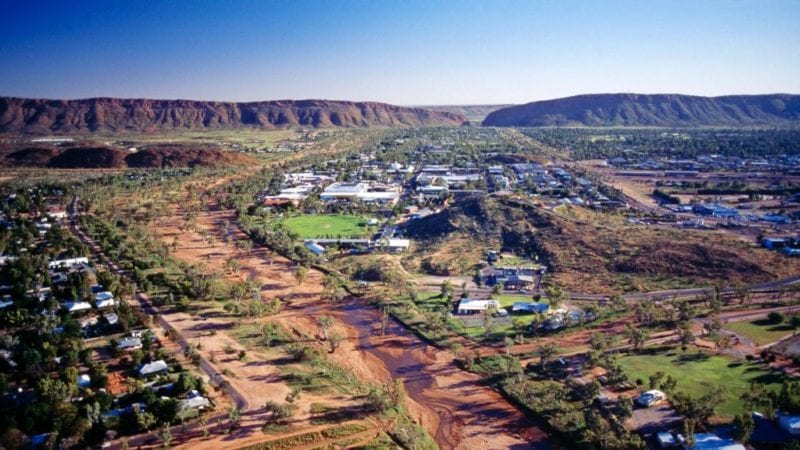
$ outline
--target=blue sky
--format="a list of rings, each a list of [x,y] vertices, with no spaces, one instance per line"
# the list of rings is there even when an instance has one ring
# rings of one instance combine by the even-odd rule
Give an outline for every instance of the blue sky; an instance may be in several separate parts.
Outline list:
[[[457,0],[363,0],[321,1],[299,0],[72,1],[0,0],[0,95],[58,98],[106,96],[243,101],[314,98],[382,101],[400,104],[518,103],[577,94],[607,92],[680,93],[703,95],[786,92],[800,94],[800,0],[584,0]]]

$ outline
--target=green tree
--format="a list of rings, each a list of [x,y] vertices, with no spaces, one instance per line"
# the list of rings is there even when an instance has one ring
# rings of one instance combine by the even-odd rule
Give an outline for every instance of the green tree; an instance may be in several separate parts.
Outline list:
[[[441,297],[446,298],[452,297],[453,289],[453,288],[452,284],[449,279],[445,279],[441,284],[440,289],[440,293]]]
[[[648,333],[646,329],[631,326],[630,324],[626,324],[625,334],[634,350],[642,350],[647,342],[648,337]]]
[[[540,345],[536,351],[536,353],[540,359],[540,367],[543,372],[550,361],[557,353],[558,349],[555,343],[551,342],[547,342]]]
[[[158,438],[162,445],[162,449],[169,449],[172,441],[173,437],[172,433],[168,424],[164,424],[158,434]]]
[[[232,430],[238,427],[241,419],[241,411],[236,407],[232,407],[228,413],[228,417],[230,429]]]
[[[332,303],[337,302],[341,300],[345,297],[345,292],[341,285],[340,281],[335,276],[329,275],[323,279],[323,288],[322,297],[328,301]]]
[[[546,295],[549,300],[550,308],[553,309],[558,309],[566,298],[566,295],[562,289],[556,286],[549,286],[546,290]]]
[[[755,427],[755,423],[750,413],[744,413],[739,415],[735,416],[733,423],[736,430],[734,436],[737,441],[744,444],[748,441]]]
[[[343,336],[339,333],[334,331],[334,332],[330,334],[328,340],[330,347],[330,352],[334,354],[336,350],[340,345],[343,339]]]
[[[298,407],[296,404],[288,402],[282,404],[272,401],[265,403],[264,410],[271,415],[268,420],[273,423],[284,423],[294,416]]]
[[[650,389],[656,389],[660,388],[660,385],[662,381],[665,377],[667,375],[663,372],[659,371],[649,377],[649,385]]]
[[[620,396],[618,400],[616,416],[623,422],[632,417],[633,411],[633,401],[631,397],[625,396]]]
[[[298,285],[302,285],[306,279],[308,274],[308,269],[304,266],[300,265],[294,273],[294,276],[298,284]]]
[[[147,431],[153,427],[156,422],[156,418],[152,413],[145,411],[140,410],[139,405],[134,403],[133,412],[134,419],[140,431]]]
[[[317,324],[323,337],[323,340],[327,341],[329,337],[329,331],[335,323],[335,320],[332,316],[324,315],[317,318]]]
[[[776,325],[781,324],[786,320],[785,315],[779,312],[770,312],[767,317],[770,322],[771,323]]]

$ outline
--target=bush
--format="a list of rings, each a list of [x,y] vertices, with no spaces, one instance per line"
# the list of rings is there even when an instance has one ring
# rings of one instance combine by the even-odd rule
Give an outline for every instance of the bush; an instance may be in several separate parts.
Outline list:
[[[775,324],[780,324],[784,322],[786,318],[785,319],[785,315],[779,312],[770,312],[767,317],[770,323]]]

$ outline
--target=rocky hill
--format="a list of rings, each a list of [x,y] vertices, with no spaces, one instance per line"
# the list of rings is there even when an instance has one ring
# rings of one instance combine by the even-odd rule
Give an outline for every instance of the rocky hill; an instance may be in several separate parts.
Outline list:
[[[710,97],[664,94],[653,95],[633,94],[596,94],[541,101],[500,109],[489,114],[483,122],[483,126],[663,126],[667,127],[722,126],[800,126],[800,95],[777,94]]]
[[[121,149],[92,143],[64,148],[50,146],[34,147],[0,145],[0,166],[30,167],[77,168],[106,168],[110,169],[132,167],[140,168],[185,167],[201,166],[205,167],[238,166],[258,164],[252,157],[236,152],[209,147],[156,145],[146,148],[134,153],[130,153]]]
[[[466,122],[465,116],[454,113],[396,106],[382,103],[317,100],[286,100],[242,103],[201,101],[98,98],[78,100],[58,100],[0,97],[0,132],[49,133],[151,131],[253,128],[260,129],[272,129],[296,126],[325,127],[392,127],[460,125]]]

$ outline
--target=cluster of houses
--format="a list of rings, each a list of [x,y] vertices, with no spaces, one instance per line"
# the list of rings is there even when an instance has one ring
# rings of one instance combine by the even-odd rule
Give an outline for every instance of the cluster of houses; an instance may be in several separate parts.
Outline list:
[[[504,290],[525,291],[539,289],[542,275],[546,272],[546,267],[542,266],[530,267],[507,267],[491,265],[481,270],[480,275],[480,280],[482,284],[489,286],[502,285]]]
[[[75,318],[86,334],[90,333],[94,327],[101,323],[111,326],[118,324],[119,317],[113,312],[113,307],[117,305],[117,300],[112,293],[100,285],[96,284],[90,287],[90,298],[82,299],[57,299],[60,308]],[[69,279],[70,274],[77,273],[87,274],[92,271],[87,257],[77,257],[52,260],[48,264],[50,278],[52,286],[56,286],[66,283]],[[48,286],[40,286],[34,290],[30,290],[28,294],[43,304],[53,297],[53,289]],[[10,308],[15,304],[10,294],[4,294],[0,299],[0,309]],[[43,307],[41,315],[55,316],[57,311],[50,310]],[[0,264],[4,264],[15,259],[10,256],[0,257]],[[0,289],[10,288],[4,286]]]
[[[558,203],[586,206],[603,209],[623,209],[629,206],[625,203],[611,198],[598,190],[597,186],[590,180],[574,174],[564,167],[556,166],[546,166],[536,163],[509,164],[515,175],[517,184],[524,187],[532,194],[539,196],[544,195],[555,196]]]
[[[703,226],[703,218],[723,219],[728,221],[737,222],[761,223],[773,226],[778,225],[789,225],[794,222],[791,217],[785,214],[769,213],[760,215],[756,214],[743,214],[738,209],[718,203],[695,203],[693,204],[662,204],[661,206],[676,213],[688,213],[694,214],[698,217],[694,223],[698,226]]]
[[[611,158],[606,161],[608,165],[619,168],[638,170],[663,170],[665,176],[683,176],[688,177],[697,176],[702,172],[726,171],[731,172],[759,172],[794,173],[800,171],[800,155],[786,155],[764,156],[749,158],[734,156],[727,156],[716,154],[702,154],[693,159],[656,158],[648,156],[630,154]]]
[[[175,392],[173,388],[178,367],[173,367],[163,359],[152,359],[129,369],[117,369],[107,374],[108,382],[99,384],[90,371],[83,371],[77,376],[76,383],[79,388],[106,393],[113,398],[111,408],[101,415],[105,424],[115,424],[121,416],[131,414],[134,410],[143,411],[147,409],[144,403],[129,403],[132,398],[127,395],[128,387],[124,380],[127,372],[142,381],[144,387],[149,387],[162,398],[174,398],[177,403],[177,414],[181,417],[192,417],[195,413],[213,407],[210,400],[195,390],[186,394]],[[109,325],[116,325],[119,320],[113,309],[118,303],[113,294],[100,285],[91,285],[90,299],[82,300],[58,301],[63,312],[75,318],[85,331],[97,325],[100,318]],[[100,352],[100,362],[130,354],[143,348],[145,339],[155,342],[153,333],[140,330],[131,332],[118,340],[109,340],[118,356]],[[53,280],[73,271],[87,271],[89,263],[87,258],[80,257],[52,260],[49,264]],[[38,400],[32,388],[18,385],[11,393],[0,396],[0,401],[14,402],[18,405],[30,404]],[[39,302],[52,301],[53,291],[49,286],[27,292],[29,297],[38,298]],[[10,367],[19,367],[12,351],[4,349],[0,353],[0,358]],[[13,307],[15,302],[11,295],[5,294],[0,305],[0,309]],[[103,332],[96,335],[107,338],[119,330],[107,328],[95,328]],[[32,443],[45,441],[50,434],[46,433],[29,437]],[[52,361],[57,365],[63,363],[63,356],[55,356]],[[53,333],[64,333],[64,326],[55,326]],[[43,309],[42,314],[55,315],[56,311]],[[11,286],[0,286],[0,291],[9,290]],[[76,397],[71,401],[80,401],[83,397]],[[111,431],[117,425],[107,425]]]
[[[536,324],[536,328],[531,328],[532,333],[538,331],[547,333],[556,331],[579,324],[595,320],[595,315],[576,308],[570,309],[563,307],[552,309],[547,302],[531,301],[533,302],[514,302],[510,309],[512,314],[539,314],[544,316],[544,321]],[[498,317],[507,317],[509,313],[508,309],[501,307],[500,302],[491,298],[487,299],[465,298],[460,298],[455,308],[455,315],[460,316],[466,316],[485,315],[491,312]]]

